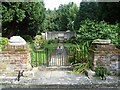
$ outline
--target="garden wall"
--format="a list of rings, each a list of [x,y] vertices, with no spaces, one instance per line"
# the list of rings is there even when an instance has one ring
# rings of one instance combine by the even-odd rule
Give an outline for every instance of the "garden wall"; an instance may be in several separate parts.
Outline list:
[[[92,59],[93,57],[92,61],[93,60],[94,67],[100,66],[101,65],[106,67],[110,73],[116,74],[120,74],[119,70],[120,70],[119,66],[120,60],[120,50],[119,50],[114,46],[116,45],[110,44],[103,45],[99,44],[94,44],[93,47],[94,45],[94,49],[91,54],[92,54]]]
[[[30,51],[27,44],[25,45],[8,45],[4,47],[6,48],[1,51],[3,52],[0,52],[0,67],[1,65],[0,69],[0,73],[4,74],[15,73],[19,71],[20,70],[24,70],[26,71],[31,69],[31,65],[30,64],[31,60],[30,55]]]
[[[58,38],[61,40],[63,40],[68,39],[72,37],[76,37],[76,33],[74,32],[66,32],[68,31],[64,32],[62,31],[59,31],[55,32],[48,32],[42,33],[42,36],[46,38],[48,40]]]

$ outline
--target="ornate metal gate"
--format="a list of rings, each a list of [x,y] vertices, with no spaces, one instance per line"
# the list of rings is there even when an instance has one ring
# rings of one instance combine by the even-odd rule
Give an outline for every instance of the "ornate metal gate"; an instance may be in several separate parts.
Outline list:
[[[52,52],[50,54],[48,57],[48,66],[62,66],[69,65],[68,59],[67,48],[63,45],[57,45],[59,46],[54,47],[56,48],[48,49],[48,52]],[[52,50],[53,51],[51,51],[51,50]]]
[[[62,45],[56,45],[58,46],[54,46],[48,47],[42,50],[36,51],[35,50],[33,54],[32,55],[32,62],[31,60],[32,66],[48,65],[46,66],[65,66],[69,65],[69,55],[70,57],[69,53],[71,52],[66,46]]]

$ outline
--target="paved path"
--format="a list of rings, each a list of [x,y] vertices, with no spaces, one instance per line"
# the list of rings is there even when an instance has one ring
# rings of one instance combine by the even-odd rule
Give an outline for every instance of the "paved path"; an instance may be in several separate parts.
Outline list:
[[[98,79],[94,77],[90,79],[83,74],[75,74],[77,75],[71,74],[71,71],[41,71],[35,76],[37,77],[31,78],[26,77],[28,78],[23,77],[25,78],[21,78],[21,80],[19,82],[14,80],[15,78],[7,80],[9,79],[5,78],[0,81],[0,83],[3,83],[3,85],[7,85],[15,87],[15,86],[19,85],[19,87],[42,87],[48,85],[49,88],[51,85],[55,85],[52,87],[56,87],[56,85],[64,85],[66,87],[65,85],[70,86],[68,85],[73,85],[73,86],[77,85],[77,87],[83,87],[81,88],[90,87],[109,87],[107,86],[112,87],[118,87],[118,77],[112,76],[107,76],[107,79],[105,80]]]
[[[51,55],[48,60],[49,60],[49,66],[63,66],[68,64],[67,53],[66,48],[62,45],[58,45]]]

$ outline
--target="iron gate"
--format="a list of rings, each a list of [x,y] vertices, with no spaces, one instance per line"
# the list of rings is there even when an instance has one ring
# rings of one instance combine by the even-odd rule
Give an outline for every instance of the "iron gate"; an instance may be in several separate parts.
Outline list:
[[[34,51],[34,55],[31,55],[35,57],[33,58],[31,64],[32,62],[32,66],[38,66],[42,65],[53,66],[66,66],[70,64],[69,60],[70,61],[72,59],[74,59],[74,53],[73,55],[74,52],[72,48],[68,48],[68,46],[62,45],[56,45],[58,46],[54,46],[48,47],[42,50],[36,51]]]
[[[52,51],[50,55],[48,58],[48,65],[51,66],[62,66],[69,65],[68,59],[67,48],[63,45],[59,45],[57,46],[53,49],[52,50]],[[50,50],[49,48],[48,51]]]

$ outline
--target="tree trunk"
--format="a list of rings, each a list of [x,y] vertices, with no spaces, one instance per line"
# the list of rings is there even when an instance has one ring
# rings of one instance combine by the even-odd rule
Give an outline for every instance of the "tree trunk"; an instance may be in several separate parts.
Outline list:
[[[13,21],[13,22],[10,29],[9,30],[7,34],[8,39],[9,38],[14,35],[15,35],[15,34],[17,30],[17,25],[15,21]]]

